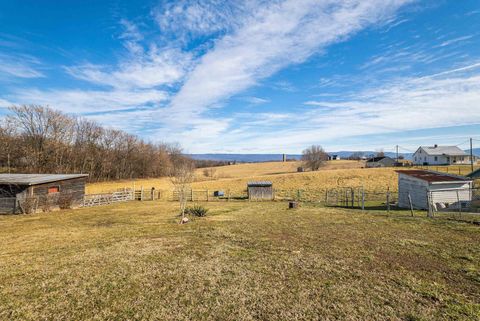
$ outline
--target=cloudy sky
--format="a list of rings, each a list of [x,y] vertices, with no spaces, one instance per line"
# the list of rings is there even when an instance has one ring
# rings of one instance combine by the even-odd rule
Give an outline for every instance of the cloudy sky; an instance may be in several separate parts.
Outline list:
[[[327,150],[378,149],[392,150],[397,143],[407,151],[419,145],[440,144],[461,144],[469,137],[480,138],[480,2],[476,0],[425,0],[250,0],[104,1],[0,0],[0,114],[8,113],[6,107],[15,104],[42,104],[69,113],[94,119],[103,124],[137,134],[149,141],[179,142],[188,152],[265,153],[297,153],[310,144],[322,144]]]

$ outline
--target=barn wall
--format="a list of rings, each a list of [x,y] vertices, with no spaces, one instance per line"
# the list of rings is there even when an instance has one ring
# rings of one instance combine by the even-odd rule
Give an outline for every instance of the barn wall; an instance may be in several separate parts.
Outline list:
[[[450,183],[446,184],[435,184],[430,186],[432,201],[434,204],[439,203],[443,203],[452,205],[459,206],[458,202],[469,202],[472,200],[472,196],[471,183]]]
[[[76,207],[80,206],[83,202],[85,192],[86,178],[84,177],[61,181],[42,184],[36,185],[31,187],[32,189],[31,195],[39,197],[39,202],[46,199],[47,196],[52,196],[56,194],[48,194],[48,190],[50,187],[59,186],[59,193],[55,195],[58,197],[71,197],[72,201],[72,206]]]
[[[399,193],[398,200],[399,207],[404,208],[409,208],[410,206],[408,196],[409,192],[411,198],[413,207],[417,209],[428,209],[427,192],[427,188],[428,184],[424,181],[413,178],[413,177],[402,174],[399,174],[399,178],[398,183],[399,184],[398,189]]]

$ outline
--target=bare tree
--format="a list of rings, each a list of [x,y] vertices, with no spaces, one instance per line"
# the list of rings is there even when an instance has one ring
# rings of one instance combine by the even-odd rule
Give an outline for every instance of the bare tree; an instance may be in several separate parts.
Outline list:
[[[179,158],[172,164],[170,172],[170,179],[178,195],[179,202],[180,206],[180,210],[182,218],[181,223],[185,223],[185,211],[188,199],[188,192],[191,191],[191,184],[194,179],[194,172],[195,168],[192,160],[184,158],[183,159]]]
[[[304,163],[305,168],[309,168],[313,171],[315,171],[319,169],[328,159],[328,155],[320,145],[312,145],[312,146],[304,150],[302,154],[302,160]]]
[[[381,147],[381,149],[377,149],[376,151],[376,155],[374,156],[379,157],[384,157],[385,155],[384,151]]]
[[[21,106],[12,106],[8,115],[0,120],[0,171],[6,171],[30,173],[90,173],[89,181],[98,181],[116,179],[125,179],[168,176],[171,165],[185,158],[178,145],[147,143],[138,137],[119,130],[107,129],[92,121],[70,116],[46,107],[34,105],[25,105]]]

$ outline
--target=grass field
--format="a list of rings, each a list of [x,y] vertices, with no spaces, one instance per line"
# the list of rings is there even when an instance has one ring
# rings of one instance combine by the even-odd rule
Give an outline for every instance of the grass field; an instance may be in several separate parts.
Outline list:
[[[118,205],[42,214],[0,217],[0,320],[154,319],[161,320],[338,320],[479,320],[480,314],[480,233],[479,226],[420,217],[409,218],[405,212],[397,212],[388,216],[381,213],[322,208],[306,205],[296,210],[286,210],[286,203],[250,203],[240,202],[203,204],[210,208],[209,216],[184,225],[178,225],[177,204],[165,202],[131,202]]]
[[[196,171],[196,181],[192,185],[193,189],[229,190],[234,194],[242,193],[246,188],[246,182],[254,180],[268,180],[273,182],[276,189],[281,190],[295,190],[300,189],[305,190],[306,195],[314,195],[323,194],[326,189],[341,186],[360,186],[365,185],[366,190],[384,190],[389,186],[392,190],[396,190],[396,174],[394,169],[366,169],[360,168],[365,164],[357,161],[340,161],[329,162],[320,171],[297,173],[297,167],[301,166],[301,162],[276,162],[230,165],[215,168],[216,178],[205,177],[201,168]],[[94,183],[87,186],[87,194],[107,192],[126,187],[132,187],[134,183],[137,189],[141,186],[147,189],[154,187],[158,190],[169,190],[173,188],[168,178],[159,178],[130,181],[121,181]]]

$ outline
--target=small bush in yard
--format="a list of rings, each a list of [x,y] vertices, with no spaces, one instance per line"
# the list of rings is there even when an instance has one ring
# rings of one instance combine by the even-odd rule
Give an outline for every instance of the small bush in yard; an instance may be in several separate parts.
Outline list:
[[[200,205],[193,205],[195,206],[186,208],[185,213],[191,215],[198,217],[203,217],[207,215],[208,209]]]

